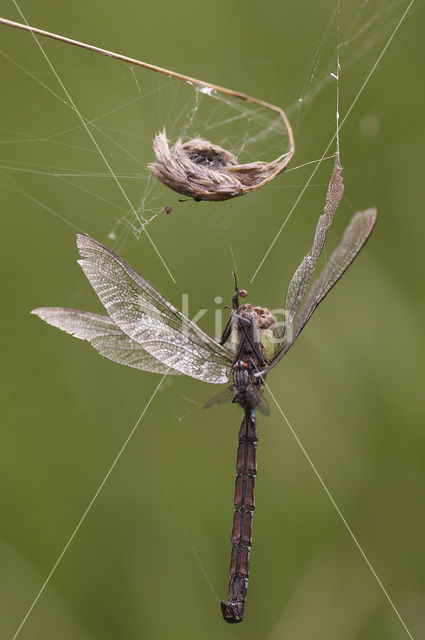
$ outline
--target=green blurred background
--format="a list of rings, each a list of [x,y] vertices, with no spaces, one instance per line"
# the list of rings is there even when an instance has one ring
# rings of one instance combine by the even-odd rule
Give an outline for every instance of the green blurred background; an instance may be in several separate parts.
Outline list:
[[[233,252],[241,285],[249,290],[249,301],[274,308],[282,306],[285,288],[301,257],[308,251],[332,166],[324,160],[253,283],[251,277],[312,172],[314,164],[287,173],[259,191],[227,203],[178,203],[178,196],[147,179],[146,163],[152,159],[151,139],[164,124],[178,136],[180,123],[220,144],[220,126],[202,129],[202,117],[192,127],[190,89],[157,75],[55,42],[41,42],[79,109],[104,130],[91,129],[135,206],[144,205],[147,218],[172,203],[173,215],[157,215],[148,230],[178,282],[174,285],[144,236],[137,239],[124,224],[116,227],[117,243],[107,237],[128,207],[30,35],[1,27],[1,134],[2,383],[0,636],[12,638],[160,379],[104,360],[87,345],[42,324],[28,312],[39,305],[61,305],[99,311],[100,306],[76,263],[75,230],[82,230],[109,244],[177,305],[188,292],[191,316],[201,307],[209,310],[199,323],[208,332],[214,331],[215,296],[231,301]],[[364,640],[409,637],[275,406],[269,419],[259,419],[257,502],[246,617],[242,625],[228,626],[222,621],[218,601],[227,594],[235,455],[240,413],[234,405],[202,411],[202,403],[220,389],[189,379],[173,378],[160,390],[21,630],[22,640],[212,638]],[[346,192],[327,246],[328,255],[354,211],[376,204],[381,212],[377,228],[362,255],[319,310],[297,344],[269,378],[269,384],[414,638],[422,637],[425,629],[425,446],[423,396],[424,325],[423,320],[423,52],[424,8],[414,3],[344,124],[340,140]],[[337,27],[335,2],[180,2],[81,1],[32,3],[20,3],[28,23],[251,94],[287,109],[297,138],[292,168],[321,157],[335,130],[335,84],[328,75],[335,70]],[[341,115],[343,119],[409,3],[348,1],[341,3]],[[280,153],[272,135],[246,151],[272,158]],[[14,4],[2,1],[2,16],[22,21]],[[213,112],[205,121],[219,124],[225,116]]]

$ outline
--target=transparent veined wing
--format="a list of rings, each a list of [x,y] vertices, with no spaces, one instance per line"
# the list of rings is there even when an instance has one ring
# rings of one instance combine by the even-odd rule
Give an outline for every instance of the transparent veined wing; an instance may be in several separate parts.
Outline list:
[[[82,258],[79,263],[110,317],[123,332],[138,343],[157,360],[181,373],[200,380],[212,383],[222,383],[228,381],[233,360],[232,353],[203,331],[186,317],[146,280],[114,252],[87,235],[77,234],[77,244]]]
[[[232,402],[235,396],[235,391],[233,383],[220,392],[209,399],[203,406],[204,410],[205,409],[209,408],[217,404],[223,404],[227,402]]]
[[[235,389],[233,384],[226,388],[218,394],[209,399],[203,406],[204,410],[218,404],[223,404],[229,401],[233,401],[235,397]],[[263,415],[268,417],[270,414],[270,408],[267,402],[260,392],[252,388],[251,392],[256,398],[255,409],[259,410]]]
[[[50,324],[82,340],[87,340],[103,356],[117,363],[145,371],[160,374],[179,375],[179,372],[165,365],[154,358],[138,343],[122,332],[109,316],[72,309],[51,307],[33,309],[31,312]]]
[[[311,250],[304,258],[295,272],[290,282],[287,290],[284,309],[285,313],[284,323],[282,329],[282,337],[287,336],[290,330],[296,314],[304,298],[314,272],[319,257],[323,248],[325,241],[343,194],[344,188],[342,177],[342,168],[340,164],[338,155],[336,153],[333,172],[329,181],[327,191],[323,213],[318,220]]]
[[[262,373],[266,373],[275,366],[291,347],[309,320],[317,307],[348,268],[361,250],[369,237],[375,225],[378,213],[376,208],[371,208],[364,211],[359,211],[354,215],[345,231],[341,242],[331,255],[326,266],[314,282],[296,319],[292,331],[281,349],[274,358],[271,363]]]

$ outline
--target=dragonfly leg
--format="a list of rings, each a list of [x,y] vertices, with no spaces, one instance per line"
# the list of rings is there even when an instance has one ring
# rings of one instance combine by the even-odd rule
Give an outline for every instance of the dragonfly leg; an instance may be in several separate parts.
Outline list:
[[[246,327],[247,323],[249,327],[253,326],[251,322],[245,318],[238,316],[239,322],[244,338],[240,342],[240,347],[242,347],[245,341],[247,341],[262,367],[265,366],[265,362],[262,351],[261,347],[258,341],[252,340]],[[241,352],[241,348],[237,350]],[[238,357],[236,360],[240,359]]]
[[[234,312],[235,311],[239,308],[239,297],[243,298],[247,297],[248,293],[246,290],[241,290],[238,288],[236,272],[233,272],[234,281],[235,285],[235,291],[232,297],[232,303]]]
[[[220,344],[223,345],[226,343],[229,338],[231,334],[232,328],[232,316],[230,316],[222,335],[220,339]]]

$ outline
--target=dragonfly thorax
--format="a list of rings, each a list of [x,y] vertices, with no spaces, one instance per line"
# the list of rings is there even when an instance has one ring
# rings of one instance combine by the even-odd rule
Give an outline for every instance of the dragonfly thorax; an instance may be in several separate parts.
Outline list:
[[[238,359],[253,365],[259,369],[263,367],[264,363],[268,363],[275,353],[277,323],[275,318],[267,308],[248,304],[243,304],[235,311],[233,321],[234,337],[236,344],[236,352],[238,355]]]
[[[232,368],[233,377],[233,381],[236,393],[241,393],[245,392],[250,382],[250,378],[251,378],[248,364],[240,360],[235,363]]]
[[[235,395],[235,400],[244,409],[255,409],[262,401],[262,383],[261,379],[253,377],[253,374],[256,368],[239,359],[232,367],[233,381],[233,388]]]

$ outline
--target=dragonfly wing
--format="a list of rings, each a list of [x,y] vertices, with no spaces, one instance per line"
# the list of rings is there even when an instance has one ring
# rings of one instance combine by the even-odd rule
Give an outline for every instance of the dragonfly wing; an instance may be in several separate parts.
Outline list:
[[[173,375],[178,375],[179,372],[168,367],[154,358],[138,343],[122,332],[109,316],[72,309],[49,307],[33,309],[31,313],[38,316],[49,324],[58,328],[80,339],[89,341],[96,350],[103,356],[115,362],[148,372]]]
[[[112,320],[127,335],[138,343],[157,360],[183,374],[211,383],[222,383],[228,381],[233,359],[231,352],[205,333],[186,317],[148,282],[115,253],[86,234],[77,234],[77,244],[82,258],[79,263]]]
[[[268,403],[262,395],[262,394],[258,392],[258,401],[254,408],[259,411],[260,411],[261,414],[267,417],[270,415],[270,408]]]
[[[283,347],[277,354],[268,368],[262,371],[263,374],[270,370],[288,351],[311,317],[317,307],[341,277],[359,253],[369,237],[375,225],[378,213],[376,208],[371,208],[364,211],[359,211],[354,215],[345,231],[341,242],[331,255],[325,268],[314,282],[298,315],[293,329]]]
[[[283,337],[288,334],[294,320],[296,314],[303,300],[312,277],[319,257],[323,248],[329,230],[343,194],[344,188],[342,177],[342,168],[339,163],[339,158],[336,154],[333,172],[329,181],[323,213],[319,218],[316,228],[312,247],[310,251],[304,258],[295,272],[291,280],[287,290],[285,302],[285,318],[282,333]]]
[[[204,404],[203,408],[206,409],[216,404],[222,404],[228,401],[234,401],[235,397],[235,389],[233,384],[232,384],[216,395],[211,398]],[[251,392],[255,397],[255,406],[254,408],[259,410],[263,415],[268,416],[270,415],[270,408],[267,402],[264,398],[261,393],[252,387]]]
[[[233,401],[235,394],[234,385],[232,384],[216,395],[211,398],[204,404],[203,408],[206,409],[216,404],[222,404],[228,401]]]

